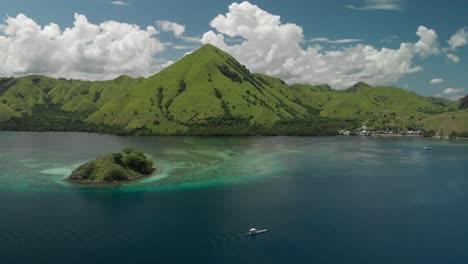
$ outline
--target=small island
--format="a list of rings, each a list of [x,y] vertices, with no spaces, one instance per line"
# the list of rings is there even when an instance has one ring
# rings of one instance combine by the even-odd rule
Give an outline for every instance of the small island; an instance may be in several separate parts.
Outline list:
[[[153,163],[144,152],[128,147],[123,149],[119,152],[102,156],[75,169],[69,177],[67,181],[83,184],[114,184],[131,182],[151,176],[157,169],[153,167]]]

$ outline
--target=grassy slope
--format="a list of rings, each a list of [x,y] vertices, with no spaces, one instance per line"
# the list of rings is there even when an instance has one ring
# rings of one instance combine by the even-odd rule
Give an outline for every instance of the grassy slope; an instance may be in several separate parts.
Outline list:
[[[14,79],[14,84],[3,93],[0,98],[1,102],[6,104],[17,111],[31,114],[35,106],[54,104],[61,105],[63,111],[74,112],[92,112],[102,107],[115,98],[123,95],[132,87],[141,82],[144,78],[134,79],[127,76],[122,76],[113,80],[92,82],[88,81],[56,79],[43,76],[33,75],[23,77]]]
[[[279,79],[263,75],[258,75],[273,87],[292,100],[302,105],[319,109],[321,116],[333,118],[356,119],[375,128],[386,128],[388,127],[397,128],[420,127],[424,125],[422,120],[432,115],[446,111],[455,109],[456,105],[451,101],[439,98],[423,97],[408,91],[395,87],[381,86],[383,87],[372,87],[360,82],[346,91],[335,91],[326,85],[314,86],[297,84],[289,86]]]
[[[431,129],[439,133],[443,130],[444,135],[449,135],[452,131],[459,132],[468,132],[468,110],[459,110],[461,111],[449,112],[443,113],[428,117],[423,120],[423,123],[426,128]]]
[[[49,94],[53,103],[63,105],[62,109],[66,111],[76,112],[94,112],[110,103],[110,102],[122,97],[132,88],[142,81],[144,78],[134,79],[124,75],[113,80],[105,81],[88,82],[86,81],[69,81],[61,82],[50,91]]]
[[[108,109],[103,108],[91,116],[91,121],[117,125],[127,125],[129,129],[140,129],[144,127],[148,128],[155,132],[161,132],[169,133],[179,131],[184,131],[184,124],[202,122],[209,118],[219,118],[229,116],[247,118],[251,118],[251,123],[271,124],[281,119],[301,118],[307,114],[307,109],[290,101],[275,90],[262,84],[255,76],[243,71],[242,67],[228,54],[210,45],[206,45],[155,75],[148,78],[135,87],[126,99],[121,101],[120,105],[125,104],[121,111],[114,115],[110,115]],[[225,66],[228,70],[241,78],[240,82],[233,81],[220,71],[219,66]]]
[[[21,114],[15,111],[8,106],[2,103],[0,103],[0,122],[2,122],[10,119],[14,117],[21,117]]]
[[[45,92],[38,86],[33,84],[32,80],[35,79],[35,76],[27,76],[29,77],[17,78],[12,82],[12,86],[1,95],[0,102],[4,103],[14,110],[18,112],[24,113],[31,114],[34,106],[39,105],[45,105],[47,100],[47,96]],[[42,77],[47,80],[51,78]]]
[[[422,127],[422,118],[445,111],[450,106],[435,102],[432,99],[423,97],[396,87],[378,87],[372,88],[368,87],[355,92],[356,95],[366,101],[366,105],[369,107],[366,112],[360,114],[369,119],[369,125],[377,128],[394,127],[403,128],[414,127]]]
[[[57,79],[34,75],[18,78],[0,78],[0,122],[21,115],[33,114],[36,107],[57,107],[63,111],[77,113],[86,117],[87,122],[126,128],[135,132],[142,131],[155,134],[183,133],[193,124],[200,124],[212,119],[241,118],[253,124],[271,125],[280,120],[301,119],[319,115],[323,117],[356,120],[375,128],[437,127],[442,119],[428,117],[448,110],[453,111],[458,107],[455,103],[439,98],[423,97],[396,87],[372,87],[360,82],[346,91],[334,91],[327,85],[314,86],[297,84],[289,86],[280,79],[260,74],[252,74],[228,54],[211,45],[206,45],[160,72],[146,79],[142,78],[134,79],[127,76],[122,76],[114,80],[93,82],[85,81]],[[467,117],[462,114],[456,123],[464,123]],[[452,127],[462,127],[462,125],[453,126],[454,120],[442,123]]]

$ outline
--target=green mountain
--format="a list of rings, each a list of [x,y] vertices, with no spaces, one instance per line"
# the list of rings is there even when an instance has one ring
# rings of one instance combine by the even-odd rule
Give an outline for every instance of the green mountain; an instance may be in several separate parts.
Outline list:
[[[266,85],[228,54],[210,45],[206,45],[155,75],[151,76],[132,88],[122,97],[117,97],[91,115],[88,120],[92,122],[125,127],[131,130],[149,130],[153,133],[172,133],[173,131],[184,132],[193,124],[204,122],[208,119],[233,117],[248,120],[250,124],[270,125],[280,120],[287,119],[300,119],[308,115],[307,109],[290,101],[274,89]]]
[[[149,78],[134,78],[123,76],[113,80],[92,82],[88,81],[57,79],[34,75],[18,78],[0,78],[0,129],[17,130],[42,130],[87,131],[148,135],[174,135],[193,134],[197,135],[306,134],[316,135],[334,134],[341,128],[349,129],[364,125],[377,129],[406,129],[411,128],[442,129],[435,125],[439,120],[433,116],[458,110],[461,104],[438,98],[425,97],[394,87],[373,87],[361,82],[343,91],[336,91],[326,84],[314,86],[297,84],[289,85],[280,79],[260,74],[253,74],[230,55],[211,45],[206,45]],[[456,123],[465,121],[462,116]],[[456,127],[462,130],[467,129],[460,126]]]
[[[358,120],[361,124],[369,126],[374,129],[393,129],[424,128],[424,124],[429,123],[424,120],[430,116],[449,111],[454,111],[458,110],[457,105],[449,100],[441,98],[429,97],[424,97],[408,91],[395,87],[372,87],[364,83],[358,83],[346,90],[340,91],[333,90],[327,85],[313,86],[296,84],[289,86],[279,79],[262,75],[257,75],[260,77],[290,100],[304,106],[319,109],[321,117],[345,119],[350,120]]]
[[[444,136],[461,136],[467,138],[468,136],[468,95],[459,100],[456,104],[459,109],[458,111],[453,111],[453,106],[449,111],[434,115],[428,117],[423,120],[423,126],[428,130],[434,131],[437,135]]]

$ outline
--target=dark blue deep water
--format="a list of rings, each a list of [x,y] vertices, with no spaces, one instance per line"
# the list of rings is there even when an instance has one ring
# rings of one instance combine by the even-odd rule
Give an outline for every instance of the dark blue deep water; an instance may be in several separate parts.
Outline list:
[[[105,135],[70,133],[22,133],[0,132],[0,263],[312,263],[389,263],[393,264],[416,263],[468,263],[468,143],[405,138],[335,137],[188,138],[120,137]],[[138,183],[118,187],[100,188],[75,186],[62,181],[75,167],[102,154],[118,150],[125,146],[135,146],[150,154],[161,171],[158,175]],[[252,238],[244,234],[250,227],[269,228],[269,233]],[[424,150],[424,146],[433,147],[430,151]]]

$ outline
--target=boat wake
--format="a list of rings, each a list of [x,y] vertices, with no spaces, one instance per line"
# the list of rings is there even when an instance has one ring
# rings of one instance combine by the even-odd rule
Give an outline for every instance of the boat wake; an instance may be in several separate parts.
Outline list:
[[[212,234],[208,236],[208,242],[210,247],[214,249],[219,249],[228,248],[239,242],[243,239],[250,236],[248,233],[244,232],[218,232]]]

